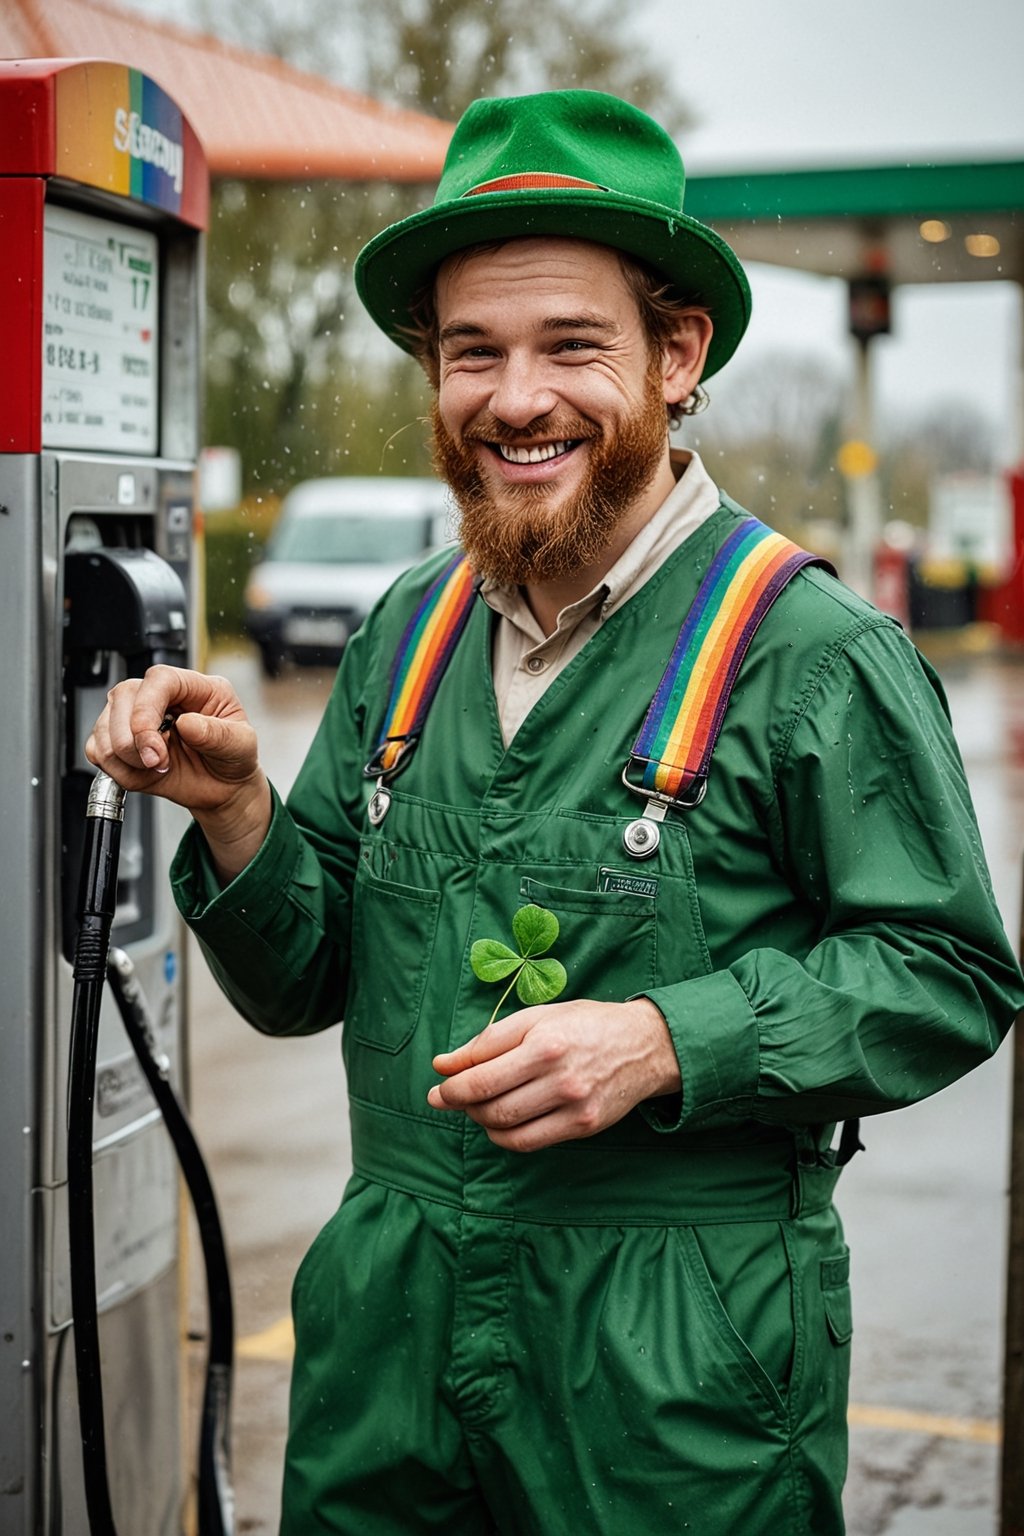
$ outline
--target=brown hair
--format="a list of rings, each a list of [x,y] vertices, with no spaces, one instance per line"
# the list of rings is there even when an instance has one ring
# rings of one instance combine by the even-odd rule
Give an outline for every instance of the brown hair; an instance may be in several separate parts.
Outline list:
[[[623,277],[637,305],[651,354],[658,354],[675,332],[681,312],[704,307],[694,303],[645,262],[624,252],[616,251]],[[399,328],[411,343],[411,351],[423,368],[432,387],[437,390],[440,378],[438,325],[434,297],[434,277],[417,291],[410,305],[410,323]],[[699,384],[686,401],[667,405],[667,412],[671,426],[678,426],[682,417],[697,414],[706,407],[709,398]],[[453,259],[458,262],[473,254],[498,249],[508,242],[494,241],[473,246],[457,253]]]

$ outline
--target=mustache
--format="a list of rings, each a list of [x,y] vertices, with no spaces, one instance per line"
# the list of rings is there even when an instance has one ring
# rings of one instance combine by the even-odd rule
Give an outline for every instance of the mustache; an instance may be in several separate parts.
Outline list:
[[[531,440],[580,441],[598,439],[602,434],[600,428],[593,422],[579,416],[556,415],[552,413],[536,418],[521,428],[514,428],[491,413],[485,412],[461,434],[465,442],[498,443],[508,445],[528,446]]]

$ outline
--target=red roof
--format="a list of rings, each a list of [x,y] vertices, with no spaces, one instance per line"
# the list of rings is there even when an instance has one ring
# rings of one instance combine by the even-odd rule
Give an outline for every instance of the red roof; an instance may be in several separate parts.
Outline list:
[[[104,58],[139,69],[160,84],[188,116],[201,141],[212,176],[293,180],[307,177],[355,180],[436,181],[453,126],[424,115],[393,108],[262,55],[96,0],[5,0],[0,9],[0,58]]]

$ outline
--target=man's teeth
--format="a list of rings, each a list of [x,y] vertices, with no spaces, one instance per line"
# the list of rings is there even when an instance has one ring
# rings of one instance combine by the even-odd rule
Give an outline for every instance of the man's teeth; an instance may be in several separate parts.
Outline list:
[[[542,463],[568,451],[570,445],[568,441],[561,441],[528,448],[511,446],[503,444],[497,444],[501,456],[509,462],[520,464],[531,464]]]

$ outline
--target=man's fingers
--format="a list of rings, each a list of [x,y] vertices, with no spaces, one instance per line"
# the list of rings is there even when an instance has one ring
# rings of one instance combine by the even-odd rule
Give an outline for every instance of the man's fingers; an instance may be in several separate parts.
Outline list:
[[[214,759],[226,778],[246,775],[254,771],[257,755],[255,730],[244,721],[191,712],[179,716],[174,722],[174,729],[184,744],[207,759]]]
[[[534,1032],[534,1025],[543,1022],[547,1009],[541,1007],[524,1009],[499,1022],[488,1025],[480,1034],[455,1051],[437,1056],[433,1061],[434,1069],[446,1079],[431,1091],[428,1101],[433,1107],[466,1109],[486,1103],[557,1071],[565,1055],[565,1041],[560,1031],[549,1030],[541,1036]]]
[[[167,666],[148,669],[144,678],[124,680],[111,689],[107,697],[107,707],[95,733],[101,746],[104,720],[111,751],[126,764],[151,768],[166,768],[168,761],[167,746],[160,729],[173,704],[184,690],[180,677],[192,675]]]
[[[557,1109],[506,1129],[486,1127],[489,1139],[496,1145],[508,1151],[523,1153],[533,1152],[571,1140],[583,1139],[594,1134],[604,1127],[580,1122],[578,1118],[562,1109]]]
[[[145,764],[139,753],[131,723],[137,693],[142,686],[140,679],[129,679],[118,684],[108,692],[106,707],[95,724],[86,746],[86,756],[98,766],[115,775],[118,768],[130,768],[134,773],[156,764]],[[153,734],[158,737],[159,715],[154,722]],[[157,761],[165,760],[165,752],[158,755]]]
[[[433,1059],[434,1070],[445,1076],[450,1076],[501,1056],[521,1043],[530,1026],[530,1022],[526,1016],[533,1011],[528,1009],[515,1013],[506,1019],[490,1024],[478,1035],[453,1051],[439,1054]]]
[[[158,665],[148,669],[133,693],[130,717],[132,733],[136,738],[157,735],[167,715],[194,713],[245,718],[232,688],[223,678],[186,669]]]
[[[134,735],[134,745],[140,761],[146,767],[161,773],[167,773],[170,767],[168,747],[164,739],[164,733],[158,730],[140,732]]]
[[[565,1056],[564,1044],[557,1035],[546,1041],[537,1042],[529,1027],[515,1027],[515,1018],[522,1018],[533,1010],[525,1010],[505,1023],[513,1027],[504,1031],[498,1050],[493,1039],[485,1040],[483,1035],[462,1049],[470,1056],[461,1069],[453,1059],[462,1053],[452,1053],[452,1059],[435,1057],[434,1066],[446,1079],[432,1090],[428,1101],[435,1107],[468,1109],[500,1099],[504,1101],[520,1089],[533,1092],[531,1113],[540,1113],[573,1093],[563,1085],[560,1068]],[[538,1092],[540,1083],[549,1084],[550,1092],[542,1105]],[[479,1041],[484,1041],[482,1060]]]
[[[105,731],[111,752],[125,764],[165,772],[170,765],[167,724],[194,718],[189,744],[198,751],[243,759],[251,766],[255,759],[255,736],[230,685],[222,678],[160,664],[148,669],[143,679],[129,679],[118,684],[109,692],[107,708],[94,733],[97,750],[103,751]],[[244,727],[240,734],[232,735],[232,726]]]
[[[126,790],[149,790],[153,783],[152,772],[147,768],[134,763],[130,764],[122,757],[113,753],[105,733],[96,729],[89,737],[85,745],[85,757],[96,767],[106,772]]]
[[[489,1102],[468,1106],[464,1110],[468,1117],[483,1128],[492,1142],[505,1150],[524,1153],[555,1145],[564,1141],[591,1137],[603,1128],[603,1120],[584,1105],[564,1105],[556,1097],[545,1094],[538,1097],[530,1091],[535,1085],[530,1085],[522,1094],[510,1093]],[[428,1101],[435,1109],[456,1110],[463,1106],[445,1103],[438,1094],[449,1085],[440,1085],[429,1092]]]
[[[458,1072],[431,1090],[435,1107],[464,1109],[471,1105],[478,1104],[507,1093],[521,1082],[521,1069],[515,1064],[502,1059],[491,1062],[481,1063]]]
[[[643,1099],[679,1090],[679,1062],[663,1015],[646,997],[620,1004],[580,1000],[539,1006],[512,1016],[500,1029],[499,1040],[487,1040],[488,1030],[460,1052],[434,1060],[446,1078],[429,1092],[428,1101],[435,1108],[461,1110],[480,1125],[497,1144],[517,1151],[590,1136],[618,1121]],[[479,1058],[506,1041],[510,1025],[519,1043],[485,1061]],[[452,1070],[462,1058],[474,1064]]]
[[[220,813],[231,801],[239,808],[238,794],[251,784],[263,802],[266,781],[260,776],[257,738],[231,685],[223,677],[157,664],[141,678],[123,680],[108,692],[106,706],[95,724],[85,749],[88,759],[128,790],[139,790],[172,799],[194,812]]]
[[[485,1099],[471,1100],[456,1099],[449,1101],[449,1095],[455,1086],[451,1082],[439,1085],[430,1092],[438,1097],[429,1100],[435,1107],[447,1109],[461,1109],[485,1129],[502,1131],[516,1127],[536,1118],[547,1115],[561,1106],[562,1099],[551,1079],[535,1078]]]

